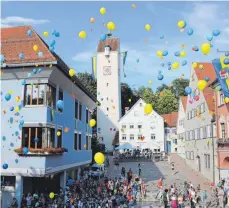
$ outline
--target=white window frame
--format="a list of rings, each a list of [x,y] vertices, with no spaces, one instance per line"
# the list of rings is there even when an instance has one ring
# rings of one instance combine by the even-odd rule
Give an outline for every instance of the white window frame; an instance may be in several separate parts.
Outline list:
[[[134,134],[130,134],[130,140],[134,140]]]
[[[151,134],[151,140],[155,140],[156,138],[156,134]]]
[[[122,124],[122,129],[126,129],[126,124]]]
[[[142,124],[138,124],[137,128],[140,129],[142,129]],[[141,126],[140,128],[138,127]]]
[[[125,140],[126,140],[126,134],[122,134],[122,140]],[[125,139],[124,139],[124,138],[125,138]]]
[[[129,127],[130,129],[134,129],[134,125],[135,124],[130,124]],[[133,127],[133,128],[131,127],[132,125]]]

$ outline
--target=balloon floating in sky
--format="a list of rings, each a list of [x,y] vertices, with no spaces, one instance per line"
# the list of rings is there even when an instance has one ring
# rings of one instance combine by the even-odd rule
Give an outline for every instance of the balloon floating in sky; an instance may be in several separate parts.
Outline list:
[[[132,8],[136,8],[136,5],[134,4],[132,4]]]
[[[21,53],[20,52],[19,57],[21,60],[24,59],[24,55],[25,54]]]
[[[168,51],[163,51],[162,55],[165,56],[169,55],[168,54]]]
[[[210,52],[211,48],[211,45],[208,43],[203,43],[201,47],[201,50],[204,55],[206,55]]]
[[[210,80],[208,76],[206,76],[205,79],[206,83],[207,82]]]
[[[91,23],[94,23],[95,22],[95,18],[91,17],[90,20]]]
[[[164,63],[161,63],[161,66],[164,67]]]
[[[56,43],[55,39],[54,41],[53,39],[50,44],[51,47],[54,47]]]
[[[179,55],[180,57],[180,51],[179,53],[178,51],[173,54],[178,57]]]
[[[187,86],[185,89],[185,93],[188,95],[192,93],[192,91],[191,87]]]
[[[5,100],[8,101],[11,99],[11,96],[8,92],[5,96]]]
[[[55,37],[59,37],[60,35],[59,31],[58,33],[57,31],[55,34]]]
[[[197,52],[198,50],[199,52],[199,48],[196,46],[195,45],[192,49],[192,50]]]
[[[100,36],[100,40],[103,41],[105,41],[107,39],[107,35],[105,34],[104,34]]]
[[[168,70],[171,70],[171,66],[168,66]]]
[[[187,63],[187,61],[185,60],[182,61],[182,66],[185,66]]]
[[[171,62],[166,63],[169,65],[167,66],[171,66]]]
[[[48,37],[49,33],[46,31],[42,34],[46,37]]]
[[[212,41],[213,37],[212,35],[208,35],[210,36],[206,36],[206,37],[208,41]]]
[[[69,71],[69,75],[72,77],[75,75],[76,71],[74,69],[70,69]]]
[[[202,69],[200,70],[204,69],[204,67],[201,63],[201,65],[199,65],[199,69]]]
[[[34,51],[37,51],[38,50],[38,46],[36,45],[34,45],[33,48]]]
[[[164,77],[160,72],[157,77],[159,81],[160,80],[163,80]]]
[[[104,155],[102,154],[104,153],[98,152],[97,152],[94,157],[95,162],[99,165],[102,165],[104,163],[105,159]]]
[[[189,28],[187,32],[187,33],[189,36],[193,34],[193,32],[194,32],[192,28]]]
[[[1,55],[0,60],[2,62],[6,61],[5,60],[4,55]]]
[[[185,51],[181,51],[180,53],[180,57],[185,57],[186,56],[186,52]]]
[[[116,27],[114,23],[115,22],[108,22],[107,25],[107,29],[112,31],[116,29]]]
[[[192,64],[192,66],[194,69],[197,68],[198,64],[199,63],[195,62]]]
[[[106,13],[106,8],[102,7],[100,9],[100,14],[103,15]]]
[[[149,115],[152,111],[153,109],[151,104],[146,104],[144,108],[144,110],[145,114]]]
[[[28,36],[32,36],[32,31],[30,30],[28,30],[27,33]]]
[[[150,24],[146,24],[145,27],[145,28],[148,32],[151,28]]]
[[[163,52],[159,50],[159,51],[156,52],[157,56],[161,57],[163,54]]]
[[[225,56],[228,57],[229,56],[229,52],[225,52]]]
[[[172,65],[172,69],[175,69],[179,68],[179,64],[180,66],[179,62],[174,62]]]
[[[164,38],[163,34],[161,37],[160,35],[160,39],[164,39]]]
[[[177,24],[180,29],[187,27],[186,26],[186,22],[182,20],[180,20],[180,22],[179,20]]]
[[[139,63],[139,59],[136,59],[136,62]]]
[[[90,127],[94,127],[96,124],[96,120],[95,119],[91,119],[89,123]]]
[[[86,31],[80,31],[78,35],[80,37],[78,38],[84,39],[87,35]]]
[[[212,33],[213,36],[218,36],[220,33],[220,31],[218,30],[214,30]]]
[[[207,85],[207,84],[206,80],[199,80],[197,85],[198,89],[202,91],[203,89],[204,91],[204,89]]]
[[[52,191],[49,195],[50,198],[53,199],[55,195]]]
[[[8,163],[7,165],[6,163],[2,165],[3,170],[4,169],[8,169]]]

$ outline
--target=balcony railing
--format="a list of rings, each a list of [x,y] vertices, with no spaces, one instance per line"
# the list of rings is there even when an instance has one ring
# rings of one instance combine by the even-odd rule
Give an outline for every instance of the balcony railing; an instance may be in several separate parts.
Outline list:
[[[27,156],[25,155],[34,156],[39,156],[44,155],[42,156],[57,155],[61,155],[65,152],[67,152],[69,151],[65,148],[44,148],[38,149],[32,148],[28,148],[28,153],[26,154],[23,153],[23,148],[17,148],[19,149],[14,149],[14,151],[20,155]]]
[[[224,138],[222,139],[223,138],[217,140],[218,148],[227,147],[229,147],[229,138]]]

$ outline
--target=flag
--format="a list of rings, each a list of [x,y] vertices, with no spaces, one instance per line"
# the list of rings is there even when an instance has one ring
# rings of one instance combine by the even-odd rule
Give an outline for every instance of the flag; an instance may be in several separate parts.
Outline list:
[[[229,65],[224,64],[224,59],[227,57],[222,57],[219,59],[214,59],[212,62],[214,67],[215,73],[216,71],[217,78],[220,84],[222,91],[224,95],[224,97],[229,97]]]
[[[92,77],[94,81],[96,79],[97,67],[97,60],[95,55],[93,58],[92,56]]]
[[[123,52],[121,54],[123,62],[123,69],[124,77],[126,77],[126,75],[124,71],[124,67],[126,62],[127,55],[127,51]]]

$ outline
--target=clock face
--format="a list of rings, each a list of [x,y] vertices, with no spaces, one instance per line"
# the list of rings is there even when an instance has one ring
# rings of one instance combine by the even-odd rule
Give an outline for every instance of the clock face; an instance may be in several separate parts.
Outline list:
[[[109,66],[104,66],[103,69],[103,75],[111,75],[111,67]]]

